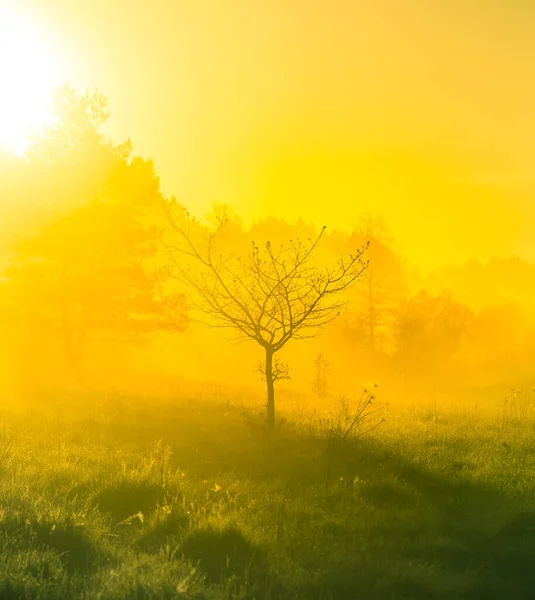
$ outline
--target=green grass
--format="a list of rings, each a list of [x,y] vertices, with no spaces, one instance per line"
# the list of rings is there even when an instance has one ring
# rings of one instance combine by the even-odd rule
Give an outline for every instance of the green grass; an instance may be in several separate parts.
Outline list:
[[[94,404],[85,416],[47,404],[48,415],[43,410],[3,416],[12,445],[0,464],[0,599],[147,599],[151,598],[214,599],[368,599],[381,600],[486,599],[529,599],[535,588],[535,437],[533,423],[528,419],[506,421],[472,413],[391,412],[387,423],[366,439],[329,443],[322,424],[289,421],[271,441],[246,425],[238,407],[229,404],[130,399],[119,413],[113,406]]]

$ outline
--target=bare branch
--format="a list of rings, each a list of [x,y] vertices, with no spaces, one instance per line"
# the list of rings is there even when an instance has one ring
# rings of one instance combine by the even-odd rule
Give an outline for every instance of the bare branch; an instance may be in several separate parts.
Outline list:
[[[209,231],[191,217],[178,205],[170,203],[161,210],[170,227],[171,239],[163,242],[170,259],[172,275],[191,291],[190,308],[203,315],[202,321],[218,327],[236,329],[241,335],[277,352],[290,340],[313,337],[339,315],[341,308],[347,303],[342,293],[364,274],[368,263],[362,259],[368,246],[357,249],[356,254],[340,258],[335,266],[323,269],[314,264],[314,256],[325,234],[325,228],[307,244],[299,240],[290,240],[289,245],[275,250],[268,241],[262,251],[253,241],[251,254],[238,258],[229,253],[222,254],[218,249],[221,234],[228,222],[226,213],[220,218],[214,230]]]

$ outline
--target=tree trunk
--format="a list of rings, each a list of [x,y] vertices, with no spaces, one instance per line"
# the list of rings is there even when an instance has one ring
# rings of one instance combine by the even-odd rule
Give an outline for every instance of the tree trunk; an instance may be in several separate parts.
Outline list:
[[[373,277],[371,274],[368,278],[368,326],[369,342],[371,353],[375,352],[375,347],[376,343],[375,339],[376,321],[375,301],[374,296],[374,288]]]
[[[90,392],[92,391],[86,383],[81,362],[82,353],[86,338],[85,331],[75,334],[71,310],[71,305],[70,290],[68,276],[68,266],[65,262],[63,265],[63,277],[61,281],[62,290],[61,303],[61,329],[62,333],[64,350],[68,365],[76,382],[85,390]]]
[[[267,422],[268,432],[271,433],[275,431],[275,408],[274,389],[273,366],[273,349],[269,347],[266,347],[265,370],[265,375],[267,387],[267,402],[266,406],[267,410]]]

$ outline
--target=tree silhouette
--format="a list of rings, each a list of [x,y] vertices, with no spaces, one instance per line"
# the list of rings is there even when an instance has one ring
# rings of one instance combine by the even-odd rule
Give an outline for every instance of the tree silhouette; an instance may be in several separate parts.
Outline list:
[[[330,365],[322,353],[319,353],[314,361],[315,372],[312,384],[312,390],[319,400],[323,400],[329,395],[330,389],[328,378],[330,370]]]
[[[361,229],[357,234],[356,238],[369,241],[368,257],[369,261],[365,286],[358,290],[357,301],[358,319],[369,348],[372,353],[388,347],[388,343],[395,335],[395,310],[404,295],[404,291],[402,267],[398,257],[391,248],[392,244],[392,239],[382,220],[367,216]]]
[[[171,240],[163,239],[171,260],[170,274],[194,292],[189,305],[198,315],[198,320],[212,327],[235,330],[238,339],[253,340],[264,349],[265,357],[262,371],[267,387],[267,426],[271,433],[275,428],[275,404],[274,381],[287,376],[285,365],[274,363],[274,357],[291,339],[303,339],[315,337],[319,331],[336,318],[345,302],[342,293],[364,273],[367,263],[362,259],[367,246],[357,249],[356,253],[340,259],[334,265],[321,268],[314,264],[315,253],[323,239],[325,227],[317,236],[306,243],[299,240],[290,240],[289,245],[275,248],[268,241],[262,249],[254,241],[249,255],[239,256],[222,252],[217,244],[228,221],[226,213],[220,216],[215,227],[208,231],[204,229],[175,200],[163,205],[163,215],[170,227]]]
[[[469,326],[473,320],[473,313],[468,307],[455,301],[449,292],[444,291],[436,296],[431,295],[423,290],[407,299],[398,307],[397,359],[405,368],[415,371],[418,376],[433,374],[436,378],[441,373],[447,373],[452,359],[467,336]]]
[[[159,185],[151,162],[131,157],[129,143],[115,146],[105,140],[98,129],[108,116],[105,98],[97,94],[79,96],[68,86],[59,89],[55,97],[57,122],[33,141],[28,152],[28,174],[39,182],[46,180],[68,182],[83,173],[87,176],[85,184],[68,190],[62,212],[41,224],[36,233],[19,242],[14,250],[6,274],[14,305],[23,319],[32,318],[34,330],[59,333],[68,364],[79,383],[88,387],[82,368],[89,340],[112,342],[139,342],[144,334],[161,328],[183,329],[187,323],[183,297],[168,294],[165,264],[157,261],[159,230],[148,218],[146,203],[159,195]]]
[[[132,149],[129,141],[122,145],[116,146],[106,141],[104,135],[100,132],[100,128],[109,118],[110,114],[106,97],[97,92],[80,95],[70,85],[66,84],[57,88],[52,98],[53,104],[54,121],[51,125],[47,125],[31,137],[26,153],[30,161],[34,163],[47,164],[66,162],[72,164],[87,162],[87,158],[90,154],[94,158],[97,153],[105,154],[109,150],[121,157],[122,150],[128,148],[127,153]]]

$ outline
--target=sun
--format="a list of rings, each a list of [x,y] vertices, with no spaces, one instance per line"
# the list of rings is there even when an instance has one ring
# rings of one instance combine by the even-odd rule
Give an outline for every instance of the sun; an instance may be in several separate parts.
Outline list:
[[[26,16],[5,5],[0,1],[0,150],[7,150],[18,155],[23,155],[26,147],[28,134],[52,119],[49,104],[52,92],[59,84],[59,65],[55,60],[50,46],[45,39],[36,23]]]

